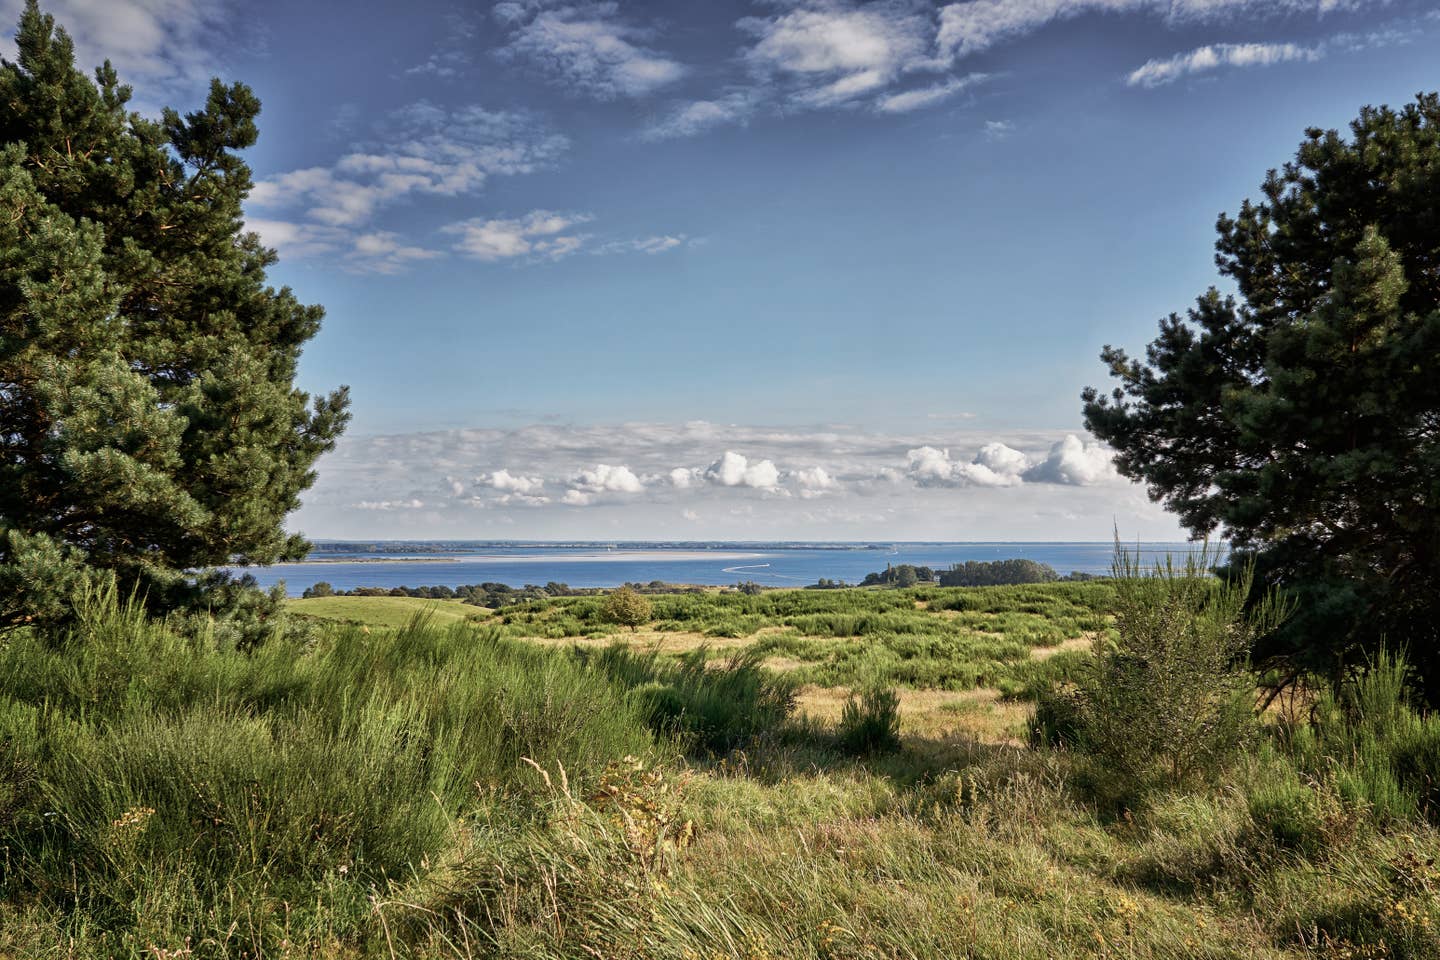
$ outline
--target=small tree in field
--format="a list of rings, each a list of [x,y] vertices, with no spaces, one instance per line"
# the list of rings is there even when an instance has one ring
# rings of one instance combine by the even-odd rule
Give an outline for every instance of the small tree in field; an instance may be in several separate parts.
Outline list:
[[[641,625],[649,621],[652,613],[652,607],[650,601],[630,587],[626,586],[607,594],[602,606],[602,616],[608,622],[630,627],[633,633]]]
[[[1208,552],[1189,557],[1182,566],[1165,565],[1146,571],[1134,557],[1120,551],[1115,562],[1116,618],[1114,639],[1101,635],[1095,642],[1095,661],[1079,682],[1078,703],[1081,746],[1092,756],[1099,791],[1124,802],[1159,784],[1186,785],[1214,773],[1241,748],[1253,725],[1255,681],[1246,661],[1255,637],[1276,627],[1286,614],[1272,594],[1247,613],[1252,574],[1250,567],[1229,583],[1208,575],[1212,559]]]

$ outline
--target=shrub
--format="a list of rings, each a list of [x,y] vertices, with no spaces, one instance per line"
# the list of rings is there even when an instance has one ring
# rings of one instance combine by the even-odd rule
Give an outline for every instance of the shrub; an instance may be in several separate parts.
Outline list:
[[[1212,777],[1240,750],[1255,728],[1253,704],[1254,681],[1244,661],[1253,638],[1283,620],[1283,609],[1269,596],[1251,613],[1245,611],[1253,576],[1248,570],[1229,583],[1208,576],[1209,551],[1189,556],[1181,568],[1168,561],[1145,573],[1129,554],[1118,549],[1115,563],[1116,619],[1114,640],[1098,639],[1095,659],[1078,682],[1081,738],[1091,761],[1091,783],[1101,795],[1123,804],[1135,801],[1160,784],[1183,785]]]
[[[652,608],[649,600],[627,585],[607,595],[601,607],[601,616],[608,622],[630,627],[632,632],[651,618]]]
[[[900,745],[899,695],[894,688],[873,684],[859,692],[852,692],[842,709],[842,714],[837,730],[837,744],[846,752],[863,755],[895,751]]]

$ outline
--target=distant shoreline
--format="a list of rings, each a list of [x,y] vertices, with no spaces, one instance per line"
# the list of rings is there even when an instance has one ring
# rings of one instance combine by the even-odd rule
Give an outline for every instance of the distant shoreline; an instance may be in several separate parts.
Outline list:
[[[391,556],[335,557],[312,558],[274,566],[297,566],[315,564],[373,563],[454,563],[477,564],[577,562],[614,562],[618,560],[635,561],[749,560],[763,558],[767,554],[755,552],[727,552],[707,550],[618,549],[604,552],[498,555],[487,554],[459,555],[438,555],[430,557]]]

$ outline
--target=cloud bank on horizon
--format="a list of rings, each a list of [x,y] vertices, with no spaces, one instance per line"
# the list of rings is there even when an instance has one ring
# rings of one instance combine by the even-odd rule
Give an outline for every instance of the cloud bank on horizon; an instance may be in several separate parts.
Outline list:
[[[942,448],[911,435],[884,435],[847,428],[790,429],[692,423],[589,426],[536,425],[506,430],[475,429],[347,438],[321,464],[319,482],[292,524],[312,536],[331,538],[389,535],[401,537],[609,537],[1002,539],[1028,535],[1068,539],[1105,539],[1113,528],[1147,539],[1177,538],[1179,527],[1114,470],[1109,450],[1073,434],[1022,433],[998,441],[977,433],[949,433]]]

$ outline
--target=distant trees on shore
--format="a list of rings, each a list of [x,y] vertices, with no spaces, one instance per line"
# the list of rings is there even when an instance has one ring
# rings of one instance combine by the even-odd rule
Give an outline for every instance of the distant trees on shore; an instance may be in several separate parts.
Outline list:
[[[931,567],[907,564],[887,565],[886,570],[867,574],[858,585],[862,587],[890,587],[903,588],[926,584],[937,584],[941,586],[981,586],[1014,585],[1063,581],[1082,581],[1096,579],[1096,575],[1077,571],[1062,577],[1052,566],[1027,559],[1008,559],[996,561],[968,561],[953,565],[947,570],[937,570]],[[822,578],[805,589],[842,589],[852,585],[840,580]]]
[[[544,586],[529,584],[520,587],[494,582],[455,586],[439,585],[435,586],[359,587],[339,591],[326,581],[320,581],[302,592],[301,597],[305,599],[342,596],[357,597],[407,597],[438,600],[456,600],[477,606],[496,607],[512,603],[556,597],[605,595],[612,592],[612,588],[573,588],[562,582],[549,581]],[[666,594],[700,592],[703,588],[655,580],[648,583],[627,583],[616,589],[628,589],[638,594]]]
[[[1027,559],[1008,559],[996,561],[968,561],[955,565],[941,574],[939,583],[943,586],[989,586],[1053,582],[1062,579],[1052,566]]]

